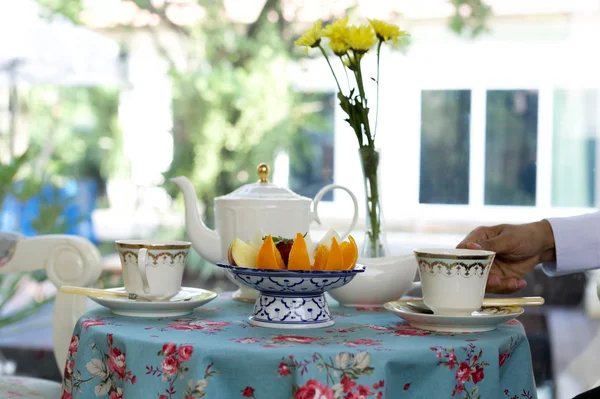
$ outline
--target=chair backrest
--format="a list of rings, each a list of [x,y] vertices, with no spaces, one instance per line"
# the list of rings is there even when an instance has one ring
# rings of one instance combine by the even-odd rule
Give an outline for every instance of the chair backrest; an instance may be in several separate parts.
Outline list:
[[[48,277],[58,288],[64,285],[89,286],[94,284],[99,278],[101,271],[101,256],[97,248],[88,240],[82,237],[67,235],[45,235],[33,237],[24,237],[16,234],[0,232],[0,273],[27,272],[44,269]],[[54,353],[59,369],[63,373],[69,346],[73,329],[77,321],[86,311],[87,297],[63,294],[59,292],[56,297],[54,305],[53,326],[53,341]]]

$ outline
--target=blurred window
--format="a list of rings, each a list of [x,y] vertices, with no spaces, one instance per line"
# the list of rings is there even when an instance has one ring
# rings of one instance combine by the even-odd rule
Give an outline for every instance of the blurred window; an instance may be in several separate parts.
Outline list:
[[[560,207],[594,207],[597,201],[596,185],[597,173],[597,155],[600,131],[600,90],[585,89],[575,90],[556,89],[554,93],[553,144],[552,193],[552,205]]]
[[[336,105],[334,93],[301,93],[301,100],[303,111],[302,127],[299,133],[293,140],[290,153],[290,165],[289,186],[294,192],[312,199],[322,187],[333,182],[334,170],[334,114]],[[333,201],[333,194],[330,190],[322,199],[326,201]]]
[[[428,90],[422,91],[421,100],[421,130],[419,202],[426,204],[468,204],[469,198],[469,162],[471,94],[471,90]]]
[[[538,92],[534,90],[491,90],[487,92],[485,152],[485,205],[496,205],[533,206],[536,202],[536,172],[537,150],[538,104]]]

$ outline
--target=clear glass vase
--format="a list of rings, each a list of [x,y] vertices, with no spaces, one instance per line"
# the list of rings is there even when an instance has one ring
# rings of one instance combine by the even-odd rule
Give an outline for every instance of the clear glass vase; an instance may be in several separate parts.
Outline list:
[[[368,146],[364,146],[359,149],[365,192],[366,213],[365,222],[365,234],[360,256],[364,258],[374,258],[387,256],[389,252],[387,243],[382,206],[382,200],[379,167],[381,162],[381,150]]]

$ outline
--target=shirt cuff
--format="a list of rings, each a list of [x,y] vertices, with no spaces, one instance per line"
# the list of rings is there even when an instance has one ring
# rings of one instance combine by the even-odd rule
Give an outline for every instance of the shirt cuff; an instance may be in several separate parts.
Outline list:
[[[591,269],[600,268],[600,212],[571,217],[557,218],[552,218],[546,219],[550,224],[552,228],[555,242],[556,262],[551,262],[543,263],[542,266],[545,273],[551,276],[555,276],[585,271]]]

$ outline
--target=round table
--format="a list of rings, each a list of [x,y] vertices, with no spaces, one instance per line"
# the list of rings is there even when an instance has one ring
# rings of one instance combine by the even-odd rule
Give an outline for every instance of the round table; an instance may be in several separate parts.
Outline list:
[[[412,328],[394,315],[380,308],[346,308],[329,299],[336,322],[334,326],[324,329],[302,330],[280,330],[251,326],[247,320],[253,305],[232,300],[229,293],[221,296],[188,316],[167,318],[137,318],[118,316],[103,308],[95,309],[85,314],[76,325],[70,346],[63,384],[63,398],[141,398],[145,399],[202,398],[312,399],[405,398],[536,398],[529,345],[521,324],[514,320],[491,332],[470,334],[433,333]]]

